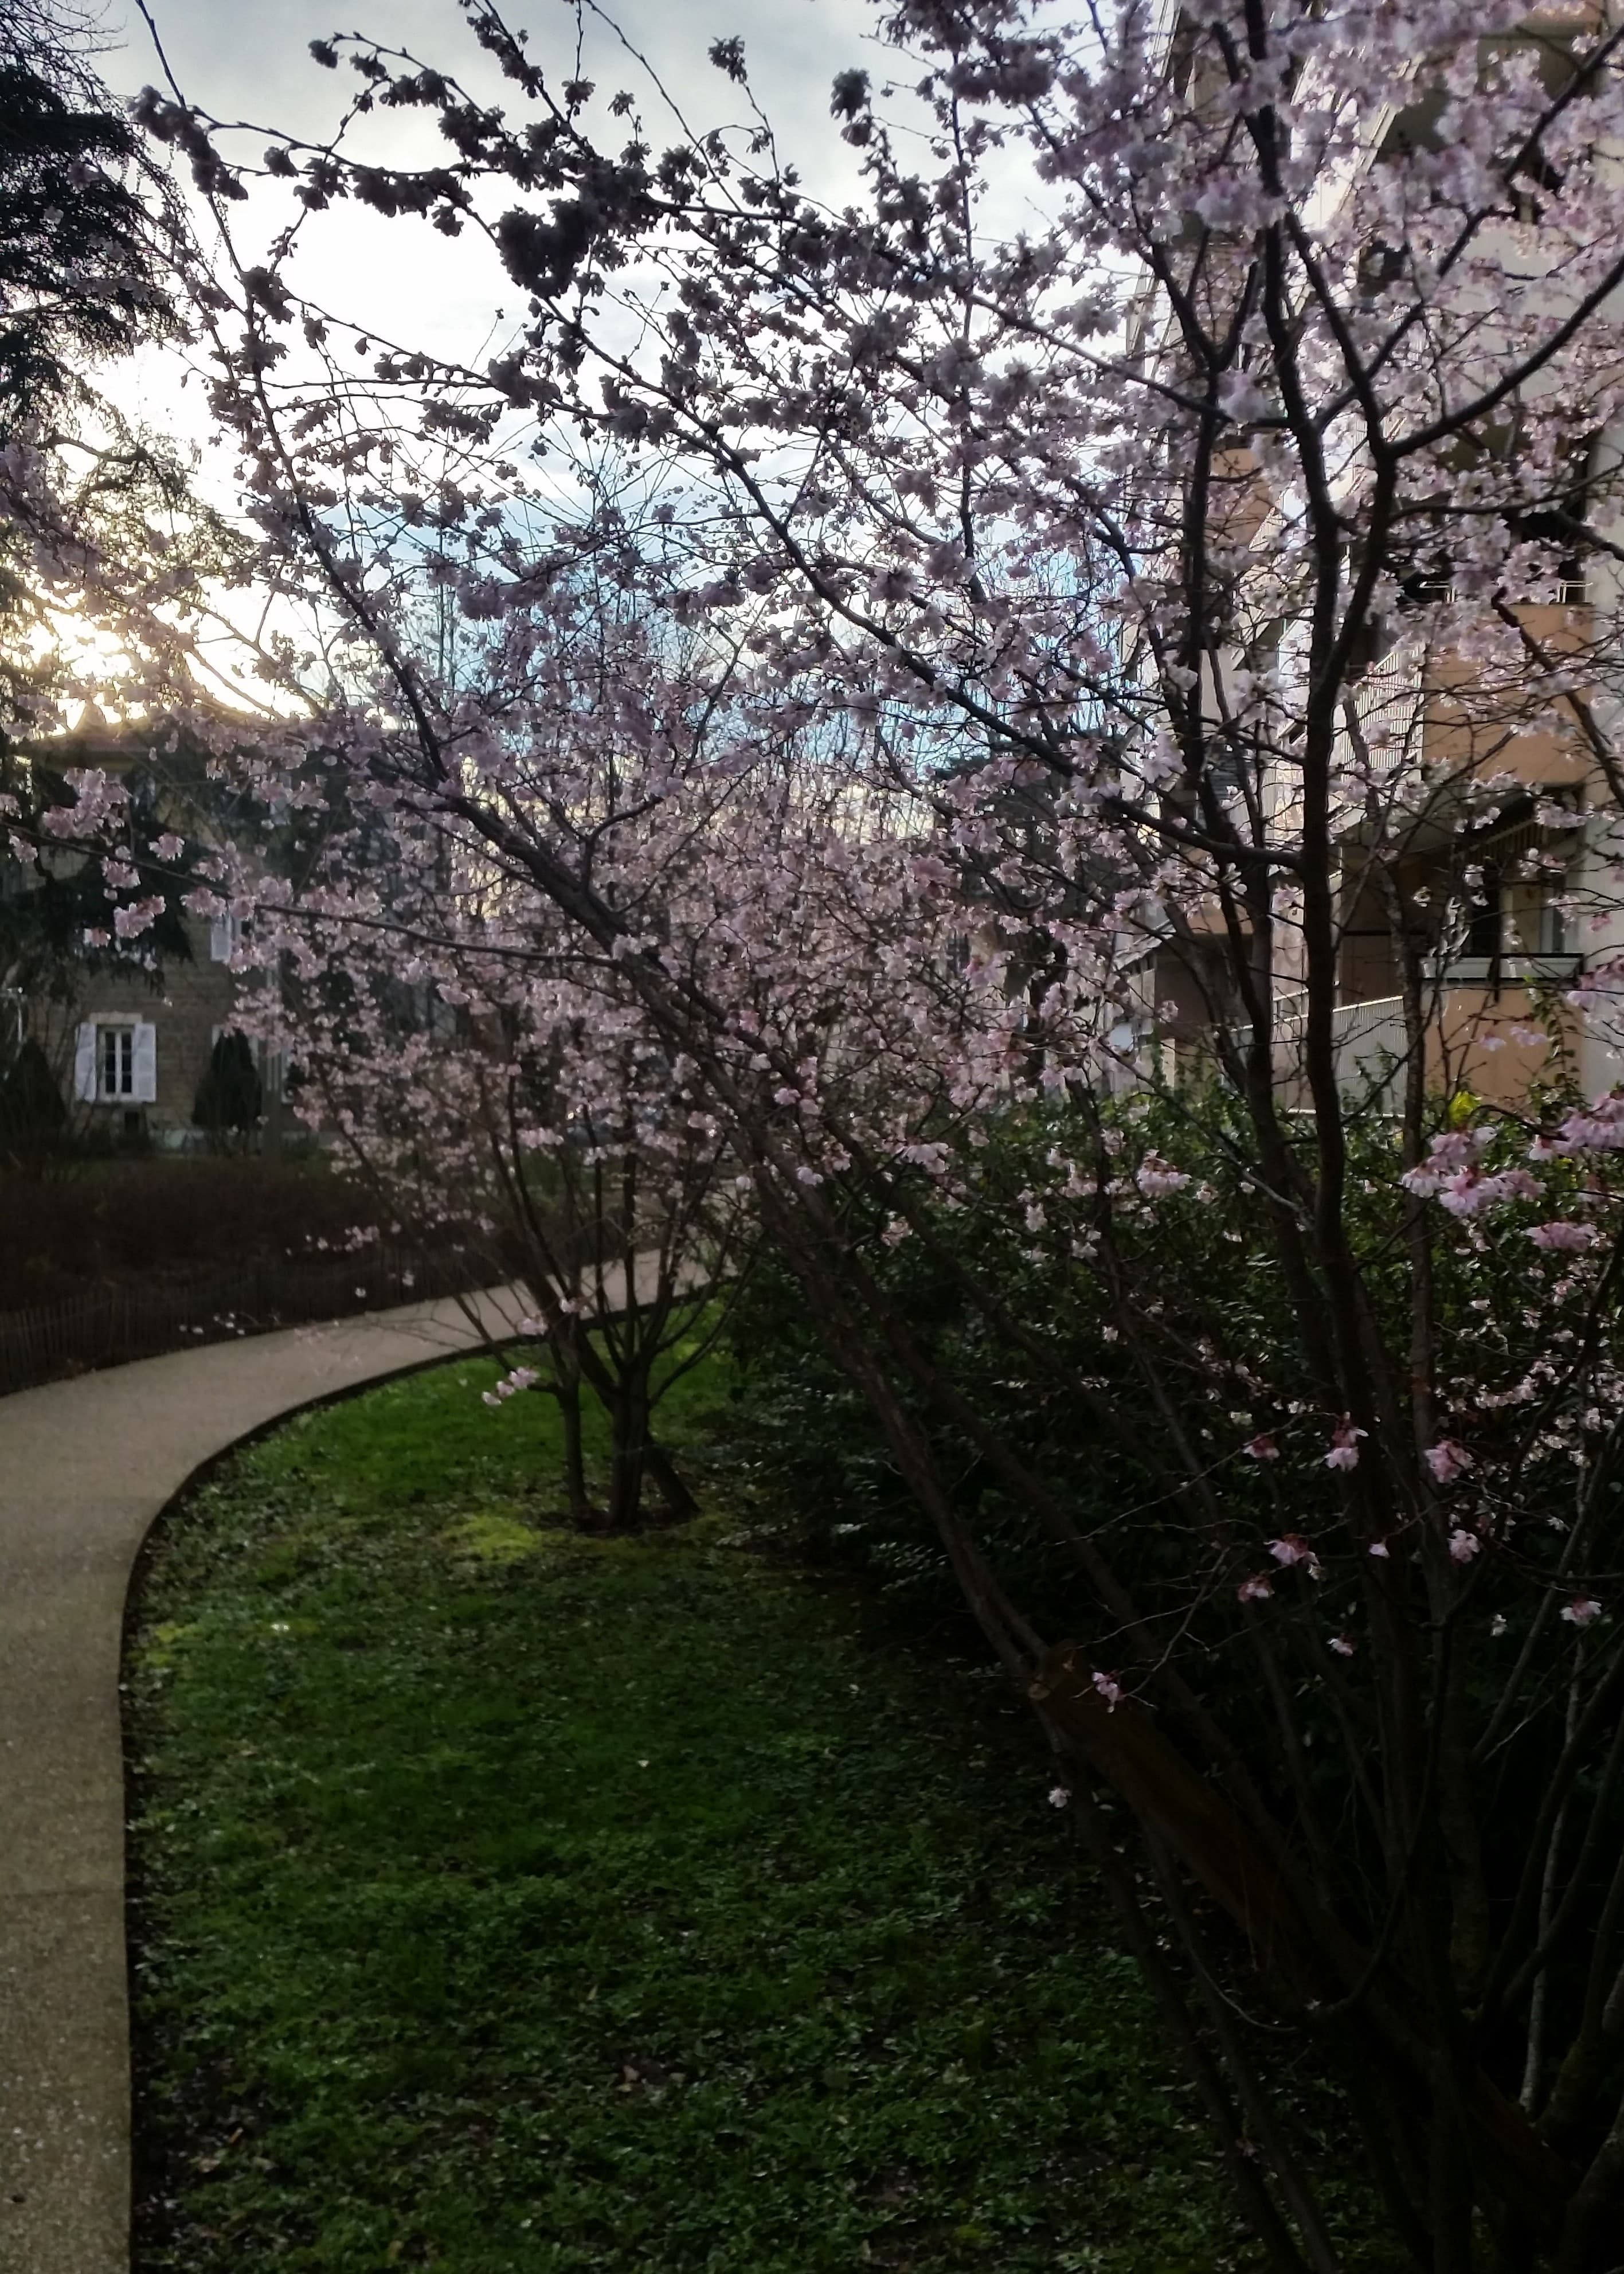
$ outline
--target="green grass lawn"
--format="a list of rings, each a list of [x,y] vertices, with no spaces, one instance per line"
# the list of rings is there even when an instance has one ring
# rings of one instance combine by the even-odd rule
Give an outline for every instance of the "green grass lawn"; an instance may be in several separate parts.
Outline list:
[[[558,1529],[553,1408],[534,1395],[492,1413],[479,1399],[497,1368],[466,1361],[303,1419],[233,1461],[164,1525],[141,1584],[130,1648],[140,2274],[437,2266],[462,2274],[848,2274],[861,2267],[1026,2274],[1193,2274],[1244,2263],[1204,2138],[1060,1815],[1034,1729],[993,1682],[902,1645],[845,1588],[811,1581],[756,1554],[714,1513],[683,1529],[608,1543]],[[704,1376],[685,1387],[677,1432],[703,1430]]]

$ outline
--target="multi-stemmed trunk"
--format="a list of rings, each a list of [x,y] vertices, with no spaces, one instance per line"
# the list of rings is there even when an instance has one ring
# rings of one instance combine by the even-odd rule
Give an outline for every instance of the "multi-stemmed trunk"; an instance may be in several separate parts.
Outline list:
[[[592,1511],[586,1470],[583,1434],[583,1382],[579,1352],[580,1330],[573,1320],[560,1319],[548,1343],[552,1370],[549,1387],[560,1413],[567,1508],[571,1524],[583,1529],[591,1522]]]

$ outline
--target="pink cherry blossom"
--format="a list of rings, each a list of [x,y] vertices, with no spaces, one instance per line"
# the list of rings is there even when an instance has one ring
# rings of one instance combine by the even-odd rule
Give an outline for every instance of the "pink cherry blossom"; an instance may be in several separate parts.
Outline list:
[[[1304,1537],[1298,1533],[1288,1533],[1265,1542],[1270,1553],[1282,1566],[1288,1568],[1301,1566],[1306,1569],[1310,1577],[1318,1579],[1321,1575],[1321,1565],[1314,1549]]]
[[[1528,1171],[1515,1168],[1488,1175],[1470,1167],[1461,1171],[1440,1184],[1437,1193],[1441,1205],[1451,1213],[1462,1217],[1475,1216],[1488,1208],[1515,1200],[1533,1200],[1540,1197],[1542,1187]]]
[[[1344,1416],[1333,1433],[1330,1448],[1323,1457],[1323,1465],[1333,1470],[1350,1471],[1357,1466],[1359,1460],[1358,1442],[1369,1434],[1352,1424],[1349,1417]]]
[[[1172,1167],[1154,1152],[1147,1155],[1138,1171],[1135,1180],[1139,1189],[1147,1198],[1155,1199],[1165,1197],[1183,1189],[1192,1182],[1189,1175]]]
[[[1435,1195],[1450,1172],[1472,1173],[1478,1155],[1492,1134],[1491,1131],[1450,1131],[1432,1138],[1425,1161],[1404,1172],[1399,1180],[1404,1187],[1421,1198]]]
[[[1545,1251],[1583,1253],[1595,1244],[1599,1235],[1594,1226],[1568,1220],[1553,1220],[1529,1229],[1527,1236],[1535,1246]]]
[[[1572,1148],[1601,1151],[1624,1150],[1624,1092],[1613,1092],[1596,1098],[1589,1108],[1570,1113],[1561,1124],[1560,1135],[1565,1143]]]
[[[1434,1481],[1441,1485],[1447,1484],[1473,1466],[1472,1456],[1455,1440],[1444,1438],[1425,1451],[1423,1458]]]

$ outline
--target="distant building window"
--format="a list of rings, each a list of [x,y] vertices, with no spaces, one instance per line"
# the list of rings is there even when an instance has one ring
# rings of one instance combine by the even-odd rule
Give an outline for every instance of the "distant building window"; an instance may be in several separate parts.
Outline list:
[[[213,961],[229,963],[250,936],[250,925],[242,916],[229,912],[212,918],[210,924],[210,957]]]
[[[154,1103],[156,1097],[156,1028],[149,1021],[123,1018],[92,1020],[80,1026],[77,1037],[75,1091],[80,1103],[122,1103],[131,1106]]]
[[[1469,959],[1494,959],[1501,953],[1504,945],[1505,915],[1501,881],[1497,870],[1485,868],[1480,890],[1467,921],[1464,953]]]
[[[105,1099],[134,1097],[134,1026],[107,1026],[97,1028],[98,1096]]]

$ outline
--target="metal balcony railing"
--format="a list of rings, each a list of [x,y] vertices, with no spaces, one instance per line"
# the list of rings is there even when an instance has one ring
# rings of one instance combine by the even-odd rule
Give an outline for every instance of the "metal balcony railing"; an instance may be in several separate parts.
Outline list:
[[[1332,1015],[1332,1043],[1339,1089],[1347,1103],[1392,1111],[1409,1052],[1402,997],[1395,996],[1337,1005]],[[1274,1081],[1289,1094],[1301,1090],[1305,1103],[1304,1048],[1307,1030],[1306,1009],[1300,998],[1287,1001],[1276,1013],[1274,1032]]]
[[[1489,1012],[1487,1032],[1495,1031],[1494,998],[1500,989],[1566,988],[1582,971],[1584,959],[1576,953],[1455,959],[1437,964],[1430,972],[1425,1010],[1429,1037],[1451,1036],[1455,1054],[1469,1047],[1482,1013]],[[1339,1090],[1348,1105],[1384,1113],[1398,1111],[1410,1056],[1402,997],[1395,995],[1338,1005],[1332,1016],[1332,1044]],[[1307,1020],[1304,997],[1295,993],[1278,999],[1273,1021],[1272,1042],[1274,1083],[1288,1107],[1305,1107],[1308,1102],[1304,1055]],[[1251,1028],[1241,1028],[1233,1038],[1243,1055],[1250,1044]]]
[[[1432,983],[1452,988],[1491,988],[1500,986],[1542,988],[1571,986],[1583,969],[1583,956],[1578,953],[1553,952],[1550,953],[1504,953],[1493,955],[1456,955],[1428,965],[1427,976]]]

